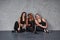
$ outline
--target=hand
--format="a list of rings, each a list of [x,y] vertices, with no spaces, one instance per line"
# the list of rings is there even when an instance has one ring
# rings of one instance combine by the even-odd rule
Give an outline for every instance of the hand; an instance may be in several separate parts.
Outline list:
[[[46,28],[46,26],[41,26],[44,28]]]
[[[18,28],[18,32],[20,29],[21,28]]]
[[[46,28],[46,26],[39,25],[41,26],[39,27]]]

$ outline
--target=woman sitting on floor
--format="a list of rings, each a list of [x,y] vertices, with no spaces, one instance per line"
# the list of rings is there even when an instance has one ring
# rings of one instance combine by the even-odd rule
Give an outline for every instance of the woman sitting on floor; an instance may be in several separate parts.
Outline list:
[[[46,20],[43,18],[38,14],[36,14],[35,17],[35,21],[36,27],[36,31],[41,31],[48,32],[48,30],[46,30],[48,26],[46,25],[48,25]]]
[[[34,31],[35,23],[34,18],[32,14],[33,13],[29,13],[28,15],[27,24],[26,31],[34,32],[32,31]]]
[[[27,13],[26,12],[22,12],[21,17],[19,19],[18,24],[19,22],[19,26],[18,31],[19,29],[21,33],[22,32],[26,30],[26,15]]]
[[[18,20],[18,21],[15,22],[14,27],[14,31],[11,32],[22,32],[26,30],[26,12],[22,12],[21,16]]]

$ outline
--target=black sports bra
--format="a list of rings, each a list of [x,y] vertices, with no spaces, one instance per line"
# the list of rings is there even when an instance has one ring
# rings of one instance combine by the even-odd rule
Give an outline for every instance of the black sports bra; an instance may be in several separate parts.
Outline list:
[[[41,22],[38,23],[42,25],[42,26],[46,26],[46,22],[43,22],[41,18]]]
[[[22,18],[20,21],[21,24],[26,24],[26,18],[23,22]]]

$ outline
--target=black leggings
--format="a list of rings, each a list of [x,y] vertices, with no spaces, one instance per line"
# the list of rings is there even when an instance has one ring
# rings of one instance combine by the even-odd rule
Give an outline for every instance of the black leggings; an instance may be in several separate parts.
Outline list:
[[[18,31],[18,26],[19,28],[18,21],[16,21],[14,25],[14,30],[17,31]]]
[[[30,26],[27,26],[26,29],[28,31],[34,31],[35,27],[35,24],[33,20],[31,23],[30,21]]]
[[[19,31],[18,31],[19,25],[17,20],[14,25],[14,31],[21,32],[24,32],[25,30],[24,28],[23,30],[21,26]]]
[[[36,31],[44,31],[44,28],[39,27],[41,26],[36,26]]]

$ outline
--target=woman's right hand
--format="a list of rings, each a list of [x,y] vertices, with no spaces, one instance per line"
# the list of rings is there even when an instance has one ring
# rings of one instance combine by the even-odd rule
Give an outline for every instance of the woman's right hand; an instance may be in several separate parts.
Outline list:
[[[18,28],[18,32],[20,29],[21,28]]]

